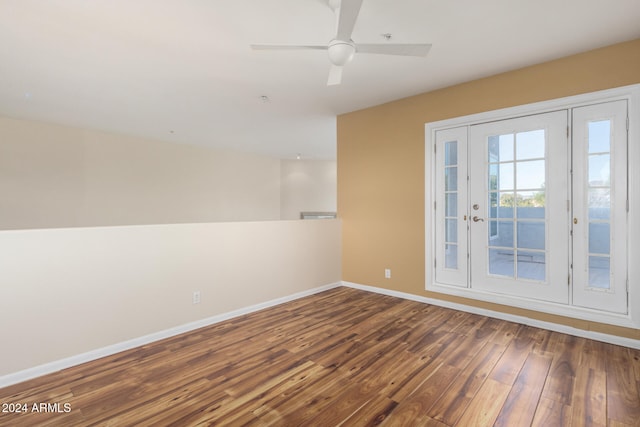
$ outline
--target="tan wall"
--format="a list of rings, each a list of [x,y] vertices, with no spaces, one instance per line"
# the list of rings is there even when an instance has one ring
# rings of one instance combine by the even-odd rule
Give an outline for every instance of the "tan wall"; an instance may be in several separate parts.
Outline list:
[[[335,212],[337,201],[337,188],[336,161],[332,160],[281,160],[281,219],[286,220],[300,219],[300,212]]]
[[[276,220],[280,218],[280,163],[279,159],[185,145],[174,144],[44,123],[0,117],[0,229],[19,229],[109,225],[260,220]]]
[[[640,83],[640,39],[466,83],[344,115],[338,117],[338,213],[343,222],[343,280],[417,295],[442,299],[508,313],[631,338],[640,339],[640,330],[620,328],[453,297],[425,291],[425,204],[424,123],[508,107],[633,84]],[[392,268],[392,279],[384,279],[384,268]]]
[[[0,323],[3,327],[0,345],[0,388],[4,376],[161,331],[340,281],[340,220],[317,221],[277,221],[163,225],[0,231]],[[192,305],[192,291],[201,291],[201,304]]]

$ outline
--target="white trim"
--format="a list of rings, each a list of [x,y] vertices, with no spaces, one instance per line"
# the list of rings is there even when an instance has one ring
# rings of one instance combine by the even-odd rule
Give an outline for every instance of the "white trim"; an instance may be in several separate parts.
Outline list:
[[[630,328],[638,328],[629,315],[613,313],[571,305],[560,303],[556,303],[528,298],[519,297],[510,295],[505,295],[477,290],[471,290],[464,288],[456,288],[449,286],[440,284],[432,283],[427,290],[465,298],[536,311],[558,315],[571,318],[608,324]]]
[[[597,332],[581,329],[555,323],[538,320],[530,318],[481,308],[447,301],[433,298],[424,297],[412,294],[344,281],[342,281],[343,286],[361,290],[404,299],[438,306],[512,322],[566,334],[636,349],[640,349],[640,340],[628,338]]]
[[[68,368],[108,356],[157,341],[175,336],[240,316],[278,305],[341,286],[341,282],[334,283],[314,288],[271,300],[217,315],[164,330],[83,353],[9,374],[0,377],[0,388],[5,387]]]
[[[637,85],[630,98],[628,106],[629,128],[627,138],[628,177],[627,190],[629,197],[628,218],[638,218],[640,211],[640,167],[638,167],[640,156],[640,85]],[[636,328],[640,328],[640,282],[640,263],[636,260],[640,260],[640,245],[637,240],[640,235],[640,223],[636,220],[627,220],[627,231],[629,236],[627,260],[628,270],[628,284],[629,314],[630,318],[635,320]]]
[[[437,130],[460,126],[465,126],[494,121],[502,120],[566,109],[589,105],[596,103],[601,103],[623,99],[631,99],[640,95],[640,84],[626,86],[572,96],[533,103],[484,112],[427,123],[425,126],[427,138],[433,132]]]
[[[640,99],[640,84],[636,84],[617,88],[518,106],[485,112],[433,122],[425,124],[425,289],[436,292],[532,310],[579,319],[636,329],[640,329],[640,284],[640,263],[635,262],[640,251],[640,241],[631,237],[628,243],[628,274],[629,288],[628,315],[623,315],[569,305],[552,303],[533,299],[527,299],[451,286],[436,282],[433,268],[434,250],[435,222],[431,219],[433,202],[435,198],[433,184],[434,157],[431,148],[435,140],[436,131],[454,127],[465,126],[506,119],[619,100],[628,100],[629,127],[628,140],[629,177],[628,192],[630,196],[628,218],[635,218],[640,210],[640,197],[634,197],[640,188],[640,167],[636,166],[640,158]],[[628,222],[628,236],[638,236],[640,225],[633,221]]]

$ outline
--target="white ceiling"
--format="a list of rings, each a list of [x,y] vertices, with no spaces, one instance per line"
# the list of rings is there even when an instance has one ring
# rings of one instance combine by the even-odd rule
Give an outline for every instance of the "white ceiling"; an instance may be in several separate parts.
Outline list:
[[[342,86],[326,87],[329,62],[324,51],[251,51],[250,43],[326,44],[335,34],[335,16],[324,0],[0,0],[0,114],[11,117],[32,119],[178,142],[249,151],[288,159],[300,152],[304,158],[334,158],[336,150],[335,121],[336,115],[477,78],[640,37],[640,0],[364,0],[352,39],[361,43],[384,43],[383,33],[392,33],[391,42],[425,42],[434,44],[427,58],[401,57],[358,54],[344,70]]]

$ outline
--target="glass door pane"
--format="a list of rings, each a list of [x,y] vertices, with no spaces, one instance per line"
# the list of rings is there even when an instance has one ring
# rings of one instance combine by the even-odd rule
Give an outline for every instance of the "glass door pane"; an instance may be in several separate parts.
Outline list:
[[[574,174],[573,179],[574,196],[573,221],[574,247],[573,300],[576,305],[621,313],[627,313],[626,268],[626,137],[626,119],[627,109],[626,100],[576,108],[573,112],[573,126],[574,130],[573,153]]]
[[[435,227],[434,233],[435,277],[437,282],[451,285],[467,287],[467,224],[466,220],[467,190],[467,178],[466,149],[467,127],[436,131],[435,152],[434,179],[436,184],[434,197]]]
[[[488,291],[560,302],[568,302],[567,282],[568,272],[568,221],[567,202],[568,198],[567,111],[562,111],[471,126],[468,147],[469,151],[470,213],[470,249],[471,287]]]
[[[588,200],[588,241],[589,263],[588,286],[603,289],[610,289],[610,221],[611,203],[610,199]],[[597,192],[610,194],[611,186],[610,156],[611,152],[611,120],[603,120],[591,121],[587,122],[588,145],[587,176],[589,177],[587,187],[589,194]]]
[[[545,201],[544,184],[546,175],[545,148],[545,129],[489,136],[487,148],[489,201],[489,238],[488,242],[489,254],[489,273],[493,275],[544,281],[546,276],[545,259]]]

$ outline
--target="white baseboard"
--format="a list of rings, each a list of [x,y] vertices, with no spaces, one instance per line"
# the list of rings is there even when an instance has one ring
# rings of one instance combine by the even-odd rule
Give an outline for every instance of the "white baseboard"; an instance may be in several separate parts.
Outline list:
[[[342,285],[347,287],[405,299],[439,306],[443,307],[499,319],[523,324],[566,334],[636,349],[640,349],[640,340],[628,338],[581,329],[559,324],[529,318],[480,308],[437,299],[424,297],[397,291],[349,282],[343,281]]]
[[[194,330],[203,327],[211,325],[236,317],[288,302],[341,286],[341,281],[293,294],[224,313],[157,332],[69,357],[9,374],[0,377],[0,388],[15,384],[91,361],[137,347]]]

